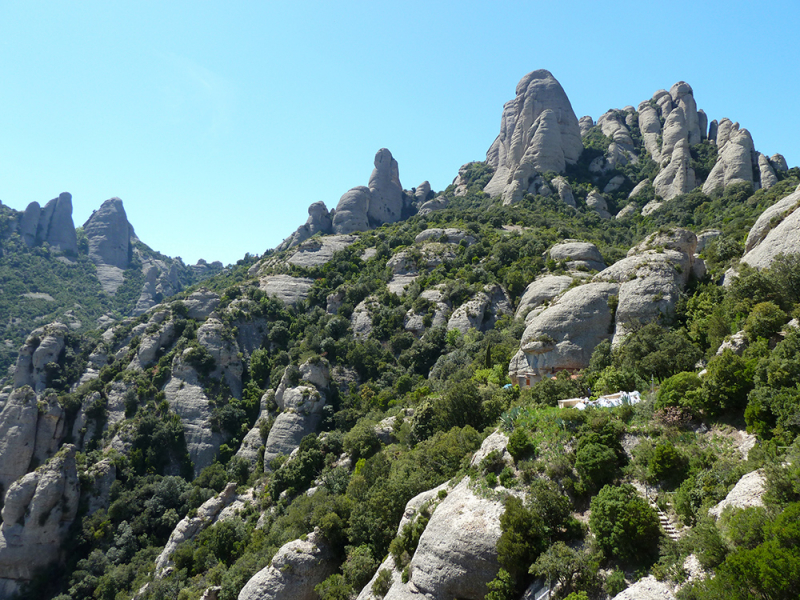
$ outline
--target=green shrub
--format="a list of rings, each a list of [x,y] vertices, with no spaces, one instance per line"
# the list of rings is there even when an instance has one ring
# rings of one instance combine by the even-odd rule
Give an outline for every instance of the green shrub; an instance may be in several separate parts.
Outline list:
[[[658,553],[658,544],[661,534],[658,516],[645,499],[641,497],[633,486],[626,484],[615,487],[607,485],[601,489],[591,502],[590,526],[600,547],[609,555],[627,564],[652,564]]]
[[[515,460],[519,460],[535,452],[535,445],[528,434],[523,428],[516,427],[509,437],[507,448],[508,451]]]
[[[787,321],[787,314],[778,306],[772,302],[763,302],[755,305],[745,321],[744,330],[750,340],[754,341],[759,338],[770,338],[778,332]]]
[[[616,453],[610,447],[597,443],[588,443],[580,447],[576,453],[575,468],[588,485],[586,490],[591,491],[599,489],[603,486],[612,482],[616,476],[619,470]]]
[[[609,596],[613,597],[625,590],[628,586],[624,576],[623,572],[618,569],[614,569],[606,578],[604,588],[606,592]]]
[[[392,578],[391,571],[385,568],[380,570],[377,577],[372,586],[372,593],[382,599],[390,589]]]

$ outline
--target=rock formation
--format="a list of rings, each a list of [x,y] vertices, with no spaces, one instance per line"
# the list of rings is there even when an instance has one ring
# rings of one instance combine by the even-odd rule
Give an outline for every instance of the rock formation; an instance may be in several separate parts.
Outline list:
[[[65,338],[68,332],[67,326],[61,323],[54,323],[35,329],[27,338],[24,345],[20,348],[15,370],[13,384],[15,388],[27,385],[32,387],[36,393],[42,392],[47,386],[47,373],[46,366],[51,363],[57,362],[65,346]]]
[[[682,138],[675,143],[669,164],[662,168],[653,182],[656,194],[665,200],[669,200],[677,196],[693,190],[696,186],[695,170],[690,165],[692,160],[687,138]]]
[[[128,221],[121,199],[114,197],[104,202],[98,210],[94,211],[83,227],[89,246],[89,258],[97,265],[109,265],[123,270],[127,269],[130,263],[132,246],[131,248],[132,227]]]
[[[369,188],[364,186],[358,186],[345,193],[340,199],[336,209],[332,222],[333,232],[340,234],[347,234],[359,231],[366,231],[370,229],[368,213],[371,197]]]
[[[328,233],[332,232],[332,221],[333,215],[328,211],[324,202],[320,201],[314,203],[309,206],[308,211],[309,216],[307,222],[301,226],[290,236],[283,241],[275,250],[285,250],[300,244],[317,233]]]
[[[609,303],[610,297],[618,294],[619,284],[599,282],[586,284],[568,290],[548,307],[529,321],[522,338],[520,349],[513,359],[509,370],[511,379],[528,374],[539,377],[566,369],[572,370],[586,367],[594,349],[601,341],[610,339],[613,332],[613,318]]]
[[[568,268],[573,270],[578,269],[582,269],[602,271],[606,266],[598,249],[594,244],[577,240],[566,240],[553,246],[549,251],[550,258],[558,262],[565,262]]]
[[[269,565],[254,575],[241,590],[237,600],[291,599],[296,600],[314,600],[318,597],[313,588],[336,571],[337,565],[333,551],[324,539],[318,529],[302,539],[291,541],[280,548]]]
[[[376,154],[374,162],[375,167],[370,177],[368,187],[361,186],[351,189],[342,196],[333,214],[332,227],[327,233],[349,234],[358,231],[365,231],[386,223],[393,223],[410,215],[413,210],[413,201],[419,197],[406,195],[400,182],[398,164],[388,149],[382,148]],[[429,189],[423,194],[427,198]]]
[[[724,145],[720,146],[718,158],[707,179],[703,186],[703,192],[708,194],[720,187],[724,188],[737,183],[745,183],[753,185],[753,169],[755,152],[750,134],[746,129],[735,129],[731,128],[730,139],[726,139]]]
[[[41,468],[22,477],[10,486],[6,492],[2,512],[3,523],[0,529],[0,590],[7,592],[13,591],[21,583],[32,578],[37,569],[44,567],[58,559],[60,547],[77,513],[80,490],[75,460],[76,448],[67,444]]]
[[[279,455],[290,455],[292,451],[298,447],[303,437],[316,431],[322,418],[322,410],[326,403],[326,396],[330,381],[329,364],[323,359],[308,361],[299,367],[300,375],[298,382],[291,382],[290,368],[286,370],[275,392],[275,402],[281,411],[270,430],[265,446],[264,465],[268,471],[271,460]],[[299,383],[303,381],[308,384]]]
[[[214,523],[224,508],[231,504],[236,497],[236,483],[228,483],[222,492],[203,503],[192,517],[187,515],[178,523],[170,535],[166,545],[155,561],[156,578],[163,577],[172,565],[172,556],[179,545],[194,538],[199,533]]]
[[[530,283],[526,288],[520,300],[515,314],[515,318],[526,317],[526,322],[535,315],[534,310],[543,304],[551,301],[570,287],[573,282],[573,278],[567,275],[545,275]]]
[[[581,130],[566,93],[551,73],[545,70],[536,70],[524,76],[517,85],[515,98],[504,105],[500,134],[487,152],[487,161],[496,171],[484,190],[493,197],[503,195],[504,199],[525,193],[532,182],[535,174],[550,171],[561,173],[567,164],[575,164],[582,151]]]
[[[65,192],[47,203],[43,208],[36,202],[29,204],[20,221],[20,233],[25,245],[34,246],[47,242],[51,247],[63,252],[77,253],[77,238],[72,217],[72,195]]]
[[[594,282],[611,282],[619,284],[614,343],[621,341],[633,327],[659,320],[663,316],[672,316],[681,291],[688,281],[694,261],[694,253],[697,241],[694,232],[682,229],[676,229],[669,232],[651,234],[640,244],[630,250],[626,258],[609,267],[594,277]]]
[[[512,310],[512,303],[506,291],[500,285],[493,284],[485,286],[485,288],[455,310],[449,320],[447,326],[448,330],[455,329],[464,334],[472,328],[482,331],[486,331],[493,328],[498,318],[504,314],[510,314]]]
[[[741,261],[757,268],[767,268],[779,254],[792,254],[797,252],[800,241],[800,185],[796,191],[763,212],[749,233],[746,242],[746,252]]]

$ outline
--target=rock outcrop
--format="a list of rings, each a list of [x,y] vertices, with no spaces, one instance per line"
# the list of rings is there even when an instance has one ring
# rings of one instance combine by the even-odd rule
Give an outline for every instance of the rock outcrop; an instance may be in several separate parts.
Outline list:
[[[749,232],[745,245],[745,253],[741,261],[757,268],[767,268],[779,254],[791,254],[797,252],[800,241],[800,185],[796,190],[763,212]]]
[[[287,456],[298,447],[303,437],[316,431],[322,418],[322,410],[326,403],[327,390],[330,384],[330,371],[328,363],[323,359],[311,359],[299,367],[299,380],[295,382],[291,381],[291,369],[286,370],[275,392],[275,401],[281,412],[276,418],[265,443],[264,462],[265,469],[269,469],[270,462],[279,455]]]
[[[620,593],[615,596],[612,600],[675,600],[675,597],[670,587],[665,583],[658,581],[654,576],[650,575],[641,579]]]
[[[36,329],[29,335],[19,352],[14,374],[13,384],[15,388],[27,385],[32,387],[36,393],[41,393],[47,386],[47,365],[58,361],[65,346],[65,339],[69,330],[66,325],[57,322]]]
[[[31,579],[38,568],[44,567],[58,559],[60,547],[77,513],[80,489],[75,460],[76,448],[67,444],[41,468],[22,477],[10,486],[6,492],[2,512],[3,522],[0,531],[0,587],[6,591],[13,590],[18,584]]]
[[[172,410],[180,416],[188,452],[196,474],[212,463],[224,439],[222,433],[213,431],[211,422],[213,406],[204,391],[204,387],[195,369],[189,362],[189,354],[193,349],[187,348],[181,356],[175,356],[172,367],[172,373],[163,390]]]
[[[348,235],[327,235],[307,240],[298,245],[297,250],[287,261],[290,264],[301,267],[308,268],[323,265],[330,261],[335,253],[346,248],[352,244],[358,239],[354,236]]]
[[[765,491],[766,479],[764,474],[760,469],[746,474],[742,477],[728,494],[725,499],[713,507],[709,509],[708,514],[715,518],[719,518],[725,509],[729,507],[742,509],[757,506],[763,506],[763,496]]]
[[[606,266],[600,253],[594,244],[577,240],[564,240],[564,241],[552,247],[549,252],[550,258],[558,262],[564,261],[569,269],[584,269],[602,271]]]
[[[509,371],[512,380],[521,376],[542,377],[564,369],[573,370],[587,367],[594,348],[602,341],[610,339],[613,332],[613,319],[608,300],[619,293],[619,285],[615,283],[597,282],[582,285],[568,290],[542,312],[531,318],[522,337],[520,349],[512,360]]]
[[[175,294],[182,288],[178,275],[178,266],[173,262],[169,262],[159,259],[147,259],[142,261],[142,270],[145,280],[135,308],[132,312],[132,316],[139,316],[166,298]]]
[[[232,482],[227,484],[223,491],[208,500],[201,505],[193,516],[186,516],[178,523],[170,535],[166,545],[155,561],[156,579],[164,576],[172,565],[172,556],[179,545],[192,539],[203,530],[213,524],[223,510],[236,499],[236,484]]]
[[[568,275],[546,275],[530,283],[526,288],[520,300],[515,314],[515,318],[526,317],[526,322],[538,313],[532,312],[543,304],[551,301],[569,288],[573,282],[573,278]]]
[[[582,151],[581,130],[566,93],[551,73],[545,70],[536,70],[524,76],[517,85],[515,98],[504,105],[500,134],[487,152],[487,161],[496,171],[484,190],[493,197],[501,195],[506,199],[521,195],[527,191],[536,174],[551,171],[562,173],[567,164],[575,164]]]
[[[743,183],[753,185],[753,171],[754,161],[757,167],[757,161],[751,135],[746,129],[738,129],[738,124],[725,131],[725,142],[720,145],[719,136],[723,135],[722,130],[722,123],[731,123],[723,119],[718,136],[719,156],[703,186],[703,193],[709,194],[718,188],[725,188],[732,184]]]
[[[62,252],[77,253],[77,238],[72,217],[72,196],[68,193],[62,193],[56,198],[48,202],[42,209],[37,202],[30,203],[26,208],[20,220],[20,234],[26,246],[35,246],[46,242],[53,248]]]
[[[312,279],[279,274],[262,277],[259,283],[259,287],[265,292],[267,296],[274,297],[284,302],[285,304],[293,306],[307,299],[309,290],[313,284]]]
[[[307,222],[301,226],[290,236],[283,241],[275,250],[285,250],[300,244],[317,233],[332,233],[332,222],[333,216],[328,210],[324,202],[320,201],[314,203],[309,206],[308,211],[309,216]]]
[[[495,577],[500,567],[497,556],[496,545],[501,533],[499,520],[505,508],[500,500],[477,495],[471,490],[469,478],[464,478],[436,508],[420,540],[409,566],[409,581],[405,583],[397,576],[384,600],[439,599],[459,598],[467,600],[482,600],[487,592],[486,584]],[[358,598],[372,598],[369,583]]]
[[[319,531],[315,530],[303,539],[291,541],[280,548],[269,565],[254,575],[241,590],[237,600],[264,600],[271,599],[314,600],[318,597],[313,588],[336,571],[337,563],[334,553]]]
[[[596,190],[591,190],[587,196],[586,201],[587,206],[596,213],[601,218],[606,219],[610,219],[612,216],[608,210],[608,206],[604,197]]]
[[[116,267],[123,270],[127,269],[130,263],[132,228],[128,221],[121,199],[114,197],[104,202],[98,210],[94,211],[83,227],[89,246],[89,258],[96,264],[102,264]]]
[[[669,164],[658,173],[653,183],[657,195],[665,200],[669,200],[677,196],[688,192],[696,187],[696,178],[694,170],[691,166],[691,156],[687,139],[686,138],[678,140],[674,147]]]
[[[614,343],[621,341],[631,328],[659,320],[663,316],[671,316],[680,293],[687,282],[694,263],[694,253],[697,243],[695,234],[688,230],[677,229],[664,233],[656,232],[628,252],[628,256],[596,275],[593,282],[612,282],[619,285]]]
[[[455,329],[464,334],[472,328],[482,331],[486,331],[493,328],[498,318],[504,314],[510,314],[512,310],[512,303],[506,291],[496,283],[485,287],[483,291],[479,292],[469,300],[455,310],[449,320],[447,326],[448,330]]]

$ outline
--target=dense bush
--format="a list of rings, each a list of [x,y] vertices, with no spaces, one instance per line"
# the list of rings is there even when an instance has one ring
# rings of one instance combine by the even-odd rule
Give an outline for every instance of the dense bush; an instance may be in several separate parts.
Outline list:
[[[658,517],[656,513],[631,485],[626,484],[619,486],[604,486],[591,501],[590,525],[598,544],[607,554],[627,564],[636,565],[649,565],[656,559],[658,551],[658,542],[661,535]]]

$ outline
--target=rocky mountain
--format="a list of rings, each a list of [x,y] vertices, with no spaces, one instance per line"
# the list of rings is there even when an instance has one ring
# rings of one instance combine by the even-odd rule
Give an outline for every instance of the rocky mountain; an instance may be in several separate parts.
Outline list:
[[[446,190],[402,189],[397,162],[386,148],[378,151],[368,184],[346,191],[333,211],[315,201],[303,226],[258,260],[244,261],[193,286],[181,277],[210,275],[211,265],[186,266],[151,252],[136,237],[118,198],[106,201],[76,234],[76,250],[52,250],[59,220],[24,239],[21,214],[5,210],[4,256],[39,257],[90,274],[101,297],[127,296],[128,313],[84,333],[61,314],[29,331],[16,349],[12,376],[0,395],[0,481],[4,500],[0,530],[0,598],[273,599],[400,599],[647,598],[790,597],[797,585],[798,447],[800,316],[798,237],[800,170],[755,152],[750,133],[726,119],[710,122],[683,81],[637,105],[578,120],[554,75],[541,69],[524,76],[502,114],[501,132],[482,161],[465,163]]]
[[[72,196],[68,193],[63,193],[42,207],[34,201],[21,213],[0,204],[4,227],[0,235],[0,276],[5,297],[2,303],[4,349],[0,349],[0,373],[4,374],[16,359],[16,350],[33,329],[56,319],[64,322],[71,330],[83,332],[130,315],[141,314],[160,301],[205,278],[222,271],[222,264],[201,262],[187,267],[180,259],[173,259],[155,252],[139,240],[127,218],[122,200],[114,198],[105,201],[80,228],[76,229],[72,219]]]

